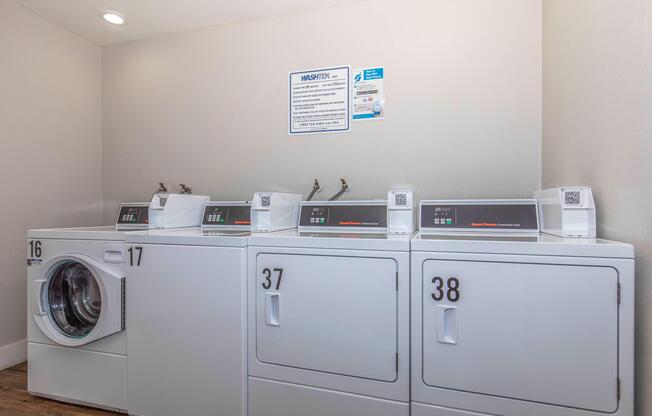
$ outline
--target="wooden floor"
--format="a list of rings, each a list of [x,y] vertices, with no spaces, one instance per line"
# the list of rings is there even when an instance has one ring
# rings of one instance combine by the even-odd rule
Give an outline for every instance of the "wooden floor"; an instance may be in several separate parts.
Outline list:
[[[26,390],[27,386],[27,364],[23,363],[0,372],[0,416],[79,416],[86,415],[105,416],[120,415],[119,413],[115,413],[62,403],[30,395]]]

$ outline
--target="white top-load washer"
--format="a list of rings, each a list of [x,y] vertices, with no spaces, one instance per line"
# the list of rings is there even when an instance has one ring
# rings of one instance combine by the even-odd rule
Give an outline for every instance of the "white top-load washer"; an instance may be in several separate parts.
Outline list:
[[[127,268],[127,292],[129,341],[126,349],[129,357],[128,380],[128,409],[130,414],[140,416],[247,416],[246,305],[247,246],[252,224],[262,224],[265,231],[295,227],[301,199],[299,194],[256,193],[253,205],[248,202],[210,202],[205,205],[201,227],[133,233],[127,236],[127,249],[139,253],[138,261]]]
[[[412,416],[498,415],[503,416],[594,416],[607,414],[632,416],[634,388],[634,251],[632,245],[591,238],[565,238],[539,233],[536,200],[458,200],[454,201],[422,201],[420,205],[420,232],[413,238],[411,259],[412,289]]]
[[[151,226],[149,219],[153,202],[147,203],[126,203],[121,205],[115,226],[32,230],[28,231],[28,388],[30,393],[65,401],[125,412],[127,408],[127,377],[125,315],[125,267],[137,254],[125,250],[125,236],[128,230],[145,229]],[[194,200],[201,210],[202,201],[209,197],[170,194],[170,200]],[[200,216],[193,220],[189,218],[178,223],[187,226],[199,224]],[[175,202],[165,209],[175,216]],[[153,198],[158,202],[159,194]]]
[[[408,416],[409,408],[409,248],[412,227],[411,192],[406,192],[399,198],[390,197],[400,205],[398,216],[385,200],[357,201],[311,201],[302,203],[298,230],[264,235],[254,234],[249,238],[248,273],[249,416],[325,416],[340,415]],[[387,229],[397,229],[408,234],[398,235],[388,234]]]

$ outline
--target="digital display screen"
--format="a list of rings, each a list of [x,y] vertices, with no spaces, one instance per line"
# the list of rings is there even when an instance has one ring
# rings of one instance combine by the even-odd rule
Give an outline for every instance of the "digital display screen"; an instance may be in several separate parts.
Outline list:
[[[251,224],[250,215],[251,207],[248,205],[207,205],[205,208],[202,223],[202,225],[221,226],[247,226]]]
[[[449,228],[475,230],[473,229],[520,230],[538,230],[536,204],[487,204],[483,205],[421,205],[421,229],[445,229]]]
[[[128,225],[147,225],[149,222],[148,214],[149,212],[149,206],[122,206],[119,213],[118,217],[117,224]]]
[[[355,205],[306,205],[301,207],[300,226],[304,227],[308,226],[317,227],[340,227],[363,228],[385,228],[387,225],[387,205],[371,205],[367,206]]]

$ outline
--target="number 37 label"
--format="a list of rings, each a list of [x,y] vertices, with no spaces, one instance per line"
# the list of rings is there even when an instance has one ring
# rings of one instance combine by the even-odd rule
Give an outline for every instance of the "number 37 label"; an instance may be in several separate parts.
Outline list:
[[[263,276],[263,280],[262,285],[263,289],[268,290],[270,289],[275,290],[280,290],[283,273],[283,268],[275,268],[271,269],[266,267],[262,272]]]

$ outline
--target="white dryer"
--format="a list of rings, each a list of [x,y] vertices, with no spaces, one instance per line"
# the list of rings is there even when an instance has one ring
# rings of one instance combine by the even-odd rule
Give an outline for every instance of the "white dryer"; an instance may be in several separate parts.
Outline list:
[[[127,268],[127,290],[129,341],[126,349],[129,357],[128,378],[128,409],[130,414],[140,416],[247,416],[247,376],[246,335],[247,247],[252,223],[258,223],[270,230],[295,226],[301,197],[295,194],[259,193],[253,198],[260,207],[252,212],[251,202],[211,202],[205,205],[202,227],[133,233],[127,236],[127,249],[138,253],[138,259]]]
[[[251,235],[249,245],[248,353],[249,357],[249,416],[329,416],[336,415],[359,416],[408,416],[409,410],[409,253],[410,235],[387,234],[389,218],[408,227],[396,227],[405,231],[412,228],[412,209],[404,209],[411,199],[411,192],[398,199],[402,206],[398,215],[388,215],[387,201],[368,201],[302,202],[299,230],[265,235]]]
[[[412,241],[411,267],[412,273],[412,407],[412,416],[468,416],[472,415],[529,416],[594,416],[607,414],[633,416],[634,375],[634,251],[632,245],[596,239],[564,238],[538,233],[536,200],[481,201],[422,201],[420,205],[420,231]]]
[[[160,212],[160,194],[156,194],[151,203],[126,203],[121,205],[115,226],[35,230],[28,230],[28,392],[59,400],[124,412],[127,408],[127,373],[125,317],[125,269],[127,261],[133,261],[137,254],[125,249],[125,238],[127,231],[152,227],[150,220],[153,205]],[[188,226],[199,224],[202,203],[209,198],[174,194],[168,197],[172,201],[165,209],[168,218],[176,219],[175,223]],[[198,206],[197,219],[188,214],[193,204]],[[191,204],[178,202],[192,200]],[[159,226],[170,225],[169,221]]]

